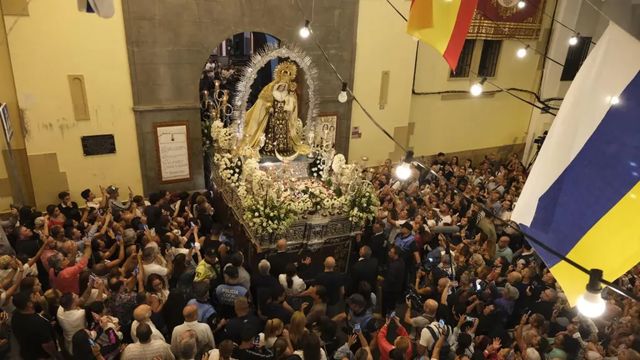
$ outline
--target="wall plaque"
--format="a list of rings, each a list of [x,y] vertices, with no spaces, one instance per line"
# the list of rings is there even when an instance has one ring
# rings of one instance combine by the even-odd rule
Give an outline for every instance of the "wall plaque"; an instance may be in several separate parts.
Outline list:
[[[81,136],[81,142],[84,156],[91,156],[96,155],[111,154],[116,152],[115,140],[113,134],[105,134],[101,135]]]
[[[158,165],[160,180],[163,182],[170,182],[187,181],[191,179],[189,155],[188,124],[185,120],[184,122],[160,123],[155,125],[156,142],[159,166]]]

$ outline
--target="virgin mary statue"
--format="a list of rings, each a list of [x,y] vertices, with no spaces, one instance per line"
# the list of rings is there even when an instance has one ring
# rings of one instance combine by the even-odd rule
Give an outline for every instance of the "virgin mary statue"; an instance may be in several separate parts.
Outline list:
[[[290,156],[294,154],[306,154],[310,153],[310,147],[302,142],[302,123],[298,116],[297,96],[295,91],[297,85],[295,81],[297,70],[296,64],[290,61],[285,61],[276,66],[274,73],[274,80],[262,89],[255,104],[247,112],[245,118],[242,138],[239,149],[248,147],[266,155],[275,155]]]

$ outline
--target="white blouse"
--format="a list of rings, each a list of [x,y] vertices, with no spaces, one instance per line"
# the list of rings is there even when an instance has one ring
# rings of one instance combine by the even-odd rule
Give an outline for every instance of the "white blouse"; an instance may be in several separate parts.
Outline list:
[[[293,296],[298,295],[302,292],[306,290],[306,284],[298,275],[292,276],[293,284],[291,288],[288,287],[287,281],[286,274],[280,274],[278,278],[279,282],[284,288],[286,296]]]

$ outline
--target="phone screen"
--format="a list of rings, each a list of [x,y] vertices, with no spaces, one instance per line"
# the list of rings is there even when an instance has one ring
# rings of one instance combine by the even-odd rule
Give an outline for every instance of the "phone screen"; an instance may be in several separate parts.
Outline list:
[[[441,319],[442,320],[439,320],[440,327],[441,326],[445,326],[445,321]]]
[[[357,322],[354,326],[354,331],[355,333],[359,333],[361,330],[360,324],[358,323]]]

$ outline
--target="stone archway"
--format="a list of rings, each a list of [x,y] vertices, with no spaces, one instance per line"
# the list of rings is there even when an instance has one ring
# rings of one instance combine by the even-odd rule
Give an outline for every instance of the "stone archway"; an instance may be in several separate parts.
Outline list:
[[[336,144],[339,152],[348,153],[348,147],[351,107],[349,103],[339,104],[336,97],[341,85],[311,41],[300,41],[297,29],[304,23],[304,17],[294,2],[278,0],[139,0],[123,2],[123,7],[133,94],[133,99],[141,167],[145,192],[161,189],[178,190],[204,189],[202,156],[201,135],[199,131],[200,111],[198,92],[193,90],[202,72],[203,59],[207,58],[213,48],[224,40],[225,36],[245,31],[253,31],[271,34],[285,42],[299,44],[312,58],[319,69],[319,88],[320,108],[322,113],[336,113],[339,117]],[[328,52],[332,62],[349,83],[353,83],[357,23],[358,1],[327,0],[322,2],[322,6],[316,6],[312,24],[321,43]],[[162,183],[158,177],[158,166],[154,125],[179,120],[188,120],[192,173],[191,180],[173,183]],[[310,1],[301,0],[306,12],[311,10]]]

